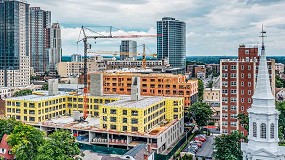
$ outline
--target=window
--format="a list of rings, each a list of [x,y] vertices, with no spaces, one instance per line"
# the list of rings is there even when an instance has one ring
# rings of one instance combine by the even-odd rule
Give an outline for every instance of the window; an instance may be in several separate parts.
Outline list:
[[[248,90],[248,95],[251,95],[251,90]]]
[[[134,119],[134,118],[130,121],[132,121],[132,124],[138,124],[138,119]]]
[[[233,89],[232,91],[231,89],[231,94],[236,94],[237,92],[237,90]]]
[[[110,125],[110,129],[115,130],[116,130],[116,125]]]
[[[231,86],[236,86],[236,81],[231,81]]]
[[[138,116],[138,111],[136,111],[132,110],[131,113],[132,116]]]
[[[249,70],[251,70],[251,66],[249,64],[248,69]]]
[[[178,108],[174,108],[174,112],[178,112]]]
[[[245,50],[245,54],[249,54],[249,50]]]
[[[226,73],[222,73],[222,78],[227,78],[228,76],[228,74]]]
[[[222,108],[222,110],[228,110],[228,106],[227,105],[223,105]]]
[[[266,139],[266,127],[265,123],[262,123],[260,127],[260,138],[265,139]]]
[[[228,97],[222,97],[222,102],[228,102]]]
[[[231,102],[236,102],[237,100],[237,98],[231,98]]]
[[[237,114],[231,114],[231,118],[237,119],[235,118],[237,118]]]
[[[236,65],[231,65],[231,70],[236,70]]]
[[[226,81],[222,81],[222,86],[228,86],[228,82]]]
[[[236,76],[237,78],[236,73],[231,73],[231,78],[236,78]]]
[[[137,132],[138,131],[138,127],[132,127],[131,131],[133,132]]]
[[[271,123],[270,128],[270,138],[274,138],[274,125],[275,124]]]
[[[253,124],[253,137],[257,137],[257,126],[255,122]]]
[[[248,82],[248,86],[250,87],[251,86],[251,82]]]
[[[244,66],[242,64],[241,69],[242,70],[244,70]]]
[[[242,86],[244,86],[244,82],[242,80],[241,85]]]
[[[123,131],[127,131],[127,126],[123,126]]]
[[[244,111],[244,106],[241,106],[241,110]]]
[[[248,103],[251,103],[251,98],[248,98]]]
[[[231,122],[231,126],[237,126],[237,123],[235,122]]]
[[[123,115],[127,115],[127,110],[123,110]]]
[[[228,90],[223,89],[222,92],[223,94],[227,94],[228,92]]]
[[[222,68],[224,70],[228,69],[228,66],[227,65],[223,65]]]
[[[231,110],[236,110],[236,106],[231,106]]]
[[[244,90],[241,90],[241,94],[244,95]]]
[[[127,123],[127,118],[123,118],[123,123]]]
[[[244,98],[242,98],[241,101],[241,103],[244,103]]]
[[[116,114],[116,109],[110,109],[110,113],[112,114]]]
[[[251,78],[251,73],[248,73],[248,78]]]
[[[110,122],[116,122],[116,117],[110,117]]]
[[[222,116],[222,118],[228,118],[228,114],[227,113],[223,113]]]
[[[242,78],[244,78],[244,74],[242,72],[241,77]]]
[[[222,125],[224,126],[228,126],[228,122],[226,121],[222,121]]]

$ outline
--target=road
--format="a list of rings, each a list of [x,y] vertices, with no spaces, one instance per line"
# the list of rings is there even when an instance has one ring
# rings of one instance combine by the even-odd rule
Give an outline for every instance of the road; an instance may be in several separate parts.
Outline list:
[[[212,157],[214,146],[213,147],[214,140],[214,136],[209,136],[211,137],[208,137],[206,142],[203,143],[202,148],[200,148],[196,154],[196,157],[201,157],[208,158]]]

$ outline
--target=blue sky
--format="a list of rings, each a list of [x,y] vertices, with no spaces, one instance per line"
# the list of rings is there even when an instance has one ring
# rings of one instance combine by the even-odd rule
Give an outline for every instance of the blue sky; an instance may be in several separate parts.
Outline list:
[[[28,0],[31,6],[36,6],[40,7],[44,10],[48,10],[52,12],[52,21],[61,23],[62,31],[63,55],[69,55],[73,53],[77,53],[77,47],[76,42],[78,38],[81,25],[96,25],[113,26],[116,28],[115,35],[145,34],[156,34],[156,21],[166,16],[170,16],[182,21],[185,21],[187,26],[187,56],[194,56],[201,55],[205,56],[214,55],[237,55],[237,49],[239,44],[243,44],[250,45],[260,43],[259,33],[261,29],[262,22],[264,23],[267,34],[266,43],[267,55],[274,56],[280,56],[285,55],[285,31],[285,0],[187,0],[94,0]],[[120,39],[98,39],[95,45],[94,41],[90,41],[95,50],[119,51]],[[156,52],[156,38],[141,38],[135,40],[140,44],[144,43],[154,52]],[[79,45],[78,52],[84,51]],[[99,29],[94,28],[95,31],[104,31]],[[141,48],[137,48],[141,52]]]

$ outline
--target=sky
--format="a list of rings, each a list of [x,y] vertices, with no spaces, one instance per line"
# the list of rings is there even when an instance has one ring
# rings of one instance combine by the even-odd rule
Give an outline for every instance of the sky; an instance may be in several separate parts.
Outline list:
[[[173,17],[178,20],[186,22],[186,50],[187,56],[213,56],[217,55],[228,56],[236,56],[239,44],[245,44],[249,46],[261,43],[260,34],[262,22],[267,33],[265,41],[268,56],[285,56],[285,31],[285,0],[27,0],[31,7],[41,7],[41,9],[51,11],[52,15],[52,22],[59,22],[62,27],[62,39],[63,55],[70,55],[73,53],[83,53],[82,43],[77,46],[76,42],[79,38],[80,26],[113,26],[113,35],[152,34],[156,34],[156,21],[160,20],[164,17]],[[89,43],[92,45],[92,50],[119,51],[120,39],[97,39],[96,42],[90,39]],[[136,40],[138,45],[145,44],[150,49],[149,52],[156,52],[156,38],[139,38],[131,40]],[[89,29],[108,36],[109,27],[93,27]],[[98,35],[91,32],[87,32],[88,35]],[[142,48],[138,46],[138,52],[142,52]]]

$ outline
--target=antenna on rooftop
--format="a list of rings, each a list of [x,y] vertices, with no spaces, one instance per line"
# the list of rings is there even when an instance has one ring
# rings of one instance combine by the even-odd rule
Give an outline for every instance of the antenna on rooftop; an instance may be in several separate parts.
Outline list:
[[[262,38],[262,50],[265,50],[264,41],[264,37],[268,37],[263,34],[266,34],[266,31],[264,31],[263,24],[262,22],[262,30],[261,33],[260,31],[261,35],[260,37]]]

